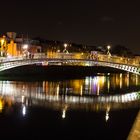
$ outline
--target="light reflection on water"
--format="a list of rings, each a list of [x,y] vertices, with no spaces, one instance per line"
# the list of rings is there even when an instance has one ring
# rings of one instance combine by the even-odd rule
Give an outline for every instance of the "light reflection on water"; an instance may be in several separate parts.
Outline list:
[[[106,110],[106,120],[108,120],[109,114],[110,109],[113,109],[138,107],[140,103],[139,101],[140,97],[140,88],[138,89],[140,81],[140,77],[135,75],[123,74],[111,74],[107,75],[103,75],[91,77],[86,77],[83,79],[75,79],[59,81],[35,81],[30,82],[24,81],[0,81],[0,112],[4,108],[5,104],[9,106],[15,103],[22,103],[22,110],[23,116],[26,115],[26,106],[37,106],[48,107],[56,109],[62,109],[62,118],[65,118],[66,114],[66,110],[71,109],[78,109],[95,110],[97,111],[102,110]],[[129,91],[130,87],[136,88],[138,91]],[[125,88],[125,93],[124,91]]]
[[[31,133],[30,137],[35,136],[36,139],[36,134],[43,137],[44,136],[48,138],[48,134],[52,135],[51,136],[51,140],[54,134],[60,134],[61,139],[63,134],[69,137],[76,138],[73,136],[81,137],[85,137],[86,140],[89,137],[100,139],[101,134],[107,139],[110,137],[112,139],[120,137],[126,137],[133,122],[135,118],[135,113],[139,110],[140,102],[140,77],[135,75],[123,74],[110,74],[104,75],[90,77],[86,77],[82,79],[56,80],[32,81],[0,81],[0,120],[3,124],[1,128],[7,128],[3,130],[2,129],[2,133],[6,132],[6,136],[10,132],[17,136],[18,132],[22,137],[25,132],[25,137],[29,137],[29,132]],[[79,134],[77,131],[78,129],[80,132]],[[9,125],[9,121],[11,125]],[[120,132],[117,130],[121,130]]]
[[[53,95],[65,94],[84,95],[106,95],[115,94],[126,93],[121,91],[121,90],[125,89],[126,92],[130,90],[133,87],[134,92],[136,87],[137,90],[140,86],[140,77],[136,75],[122,74],[111,74],[109,75],[103,75],[90,77],[86,77],[83,79],[76,79],[59,81],[43,81],[37,82],[11,81],[0,81],[0,92],[1,94],[5,94],[22,93],[37,93]]]

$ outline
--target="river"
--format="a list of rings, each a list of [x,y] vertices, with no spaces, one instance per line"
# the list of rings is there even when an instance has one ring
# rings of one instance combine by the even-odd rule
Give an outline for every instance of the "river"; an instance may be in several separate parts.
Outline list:
[[[29,80],[18,80],[0,80],[0,125],[1,137],[7,138],[17,138],[50,139],[56,138],[59,139],[93,139],[98,140],[102,139],[113,140],[126,140],[140,107],[140,77],[136,75],[127,73],[128,74],[109,74],[111,73],[105,74],[99,73],[98,75],[83,77],[84,78],[68,79],[56,79],[52,77],[52,79],[37,79],[34,77]]]

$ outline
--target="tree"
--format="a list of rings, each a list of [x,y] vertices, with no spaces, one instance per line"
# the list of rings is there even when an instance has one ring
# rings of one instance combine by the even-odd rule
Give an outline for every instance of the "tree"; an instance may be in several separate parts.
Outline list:
[[[122,45],[117,45],[113,47],[111,53],[112,51],[112,55],[113,54],[124,57],[132,56],[132,52],[126,47]]]

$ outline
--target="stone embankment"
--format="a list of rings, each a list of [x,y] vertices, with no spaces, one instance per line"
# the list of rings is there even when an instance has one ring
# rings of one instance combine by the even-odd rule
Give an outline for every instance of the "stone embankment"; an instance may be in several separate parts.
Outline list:
[[[139,111],[135,121],[129,135],[127,139],[128,140],[140,140],[140,111]]]

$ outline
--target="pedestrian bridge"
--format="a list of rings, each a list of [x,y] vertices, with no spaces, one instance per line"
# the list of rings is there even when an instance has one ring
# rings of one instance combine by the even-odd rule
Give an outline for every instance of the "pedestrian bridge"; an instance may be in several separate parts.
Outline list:
[[[114,68],[122,70],[136,74],[140,75],[140,67],[137,65],[132,64],[130,65],[131,64],[122,63],[118,63],[110,61],[104,61],[88,59],[72,59],[56,58],[40,58],[30,59],[20,58],[16,58],[14,59],[3,59],[0,63],[0,72],[13,68],[26,65],[31,65],[36,64],[47,65],[51,64],[56,65],[70,65],[75,66],[73,65],[80,66],[102,66]]]

